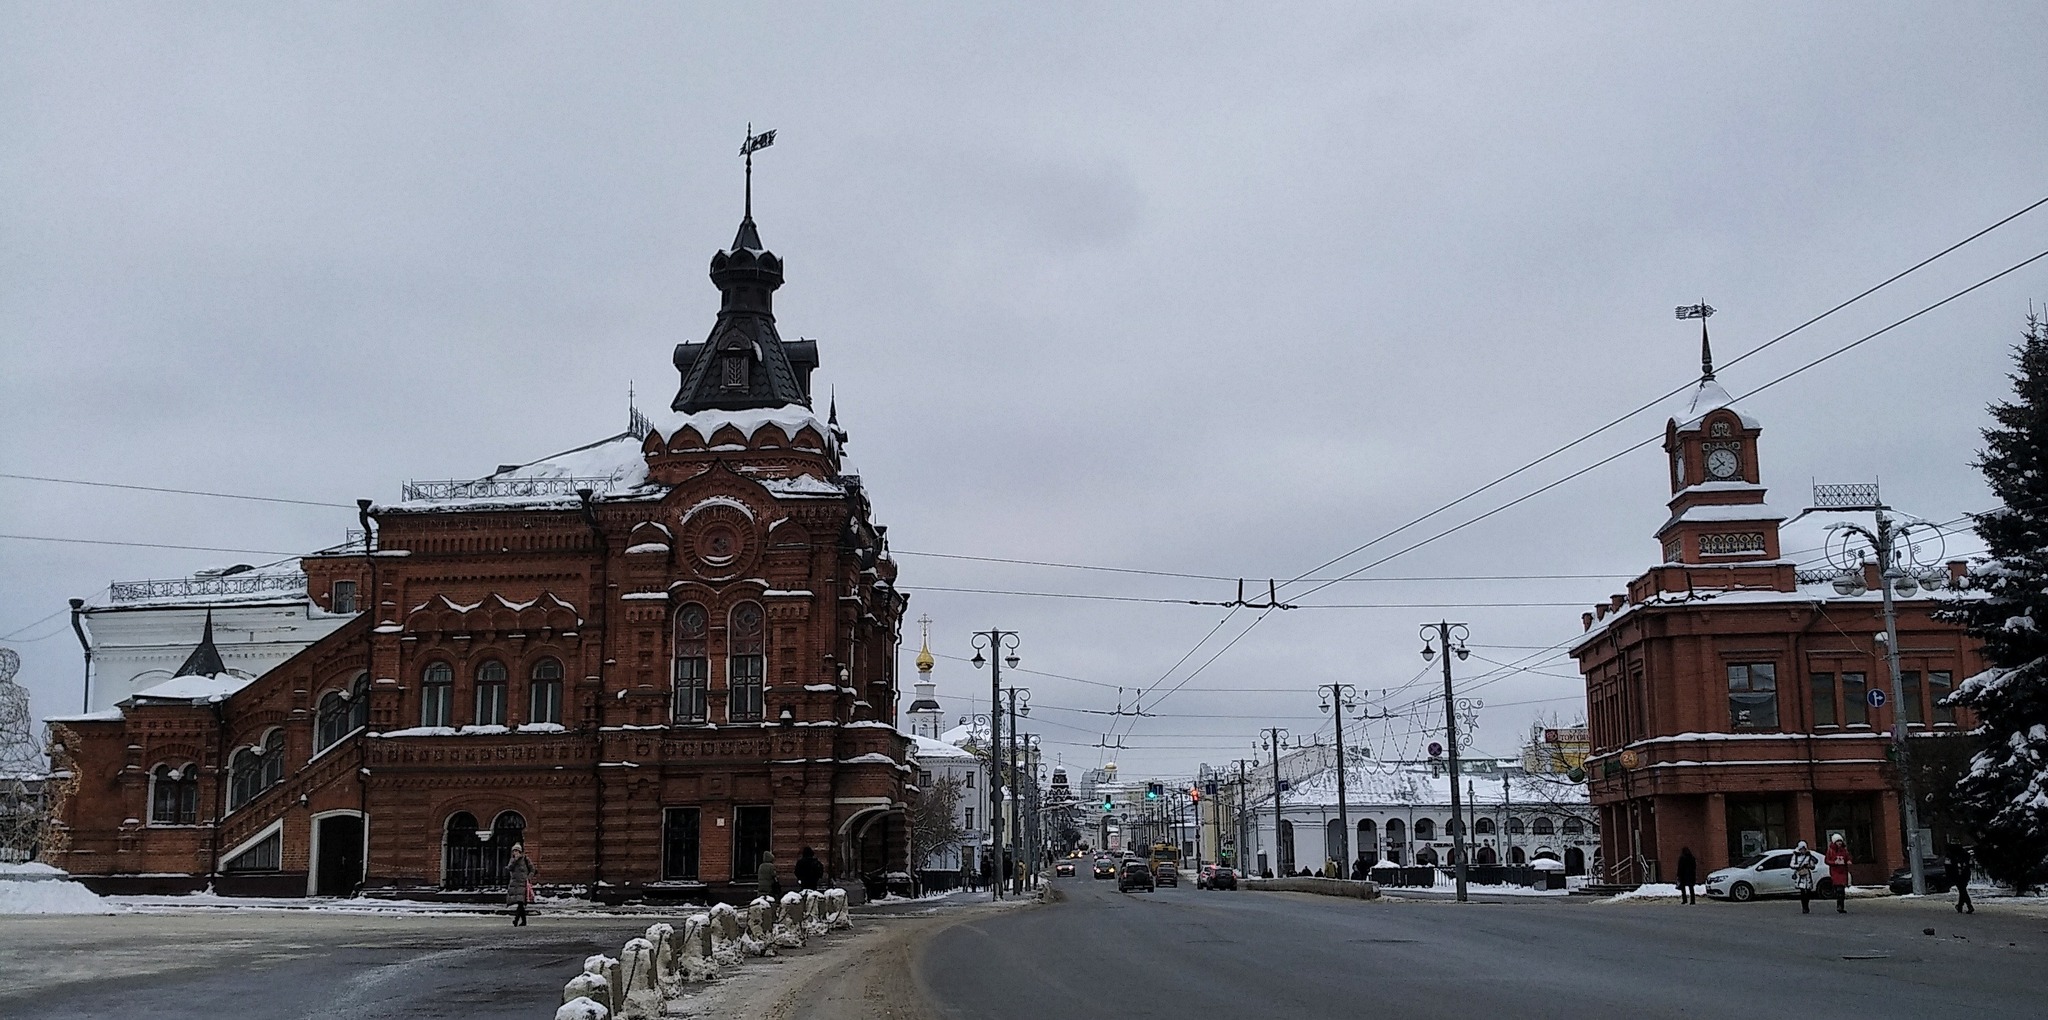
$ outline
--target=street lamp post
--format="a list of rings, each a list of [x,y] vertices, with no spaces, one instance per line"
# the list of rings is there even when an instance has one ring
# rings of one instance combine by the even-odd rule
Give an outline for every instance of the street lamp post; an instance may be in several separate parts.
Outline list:
[[[1002,899],[1001,856],[1004,836],[1003,803],[1002,718],[1001,669],[1006,664],[1014,668],[1020,660],[1015,652],[1018,642],[1017,632],[992,629],[974,634],[973,643],[976,653],[971,661],[978,668],[987,663],[991,664],[992,674],[989,753],[992,765],[990,786],[991,808],[991,848],[998,856],[991,883],[993,899]]]
[[[1335,749],[1337,760],[1337,798],[1343,856],[1336,858],[1342,870],[1339,877],[1349,876],[1351,858],[1349,841],[1352,837],[1348,815],[1347,792],[1347,763],[1345,757],[1343,738],[1345,711],[1356,709],[1355,689],[1351,684],[1331,683],[1318,686],[1318,693],[1324,699],[1320,709],[1330,713],[1334,704]]]
[[[1021,893],[1024,886],[1024,873],[1028,867],[1024,854],[1024,837],[1020,801],[1024,797],[1023,779],[1033,767],[1028,761],[1021,768],[1019,760],[1017,719],[1019,715],[1028,716],[1029,691],[1012,686],[1000,689],[1008,702],[1010,730],[1010,753],[1009,757],[1011,796],[1011,839],[1009,848],[1012,876],[1012,893]],[[1019,706],[1020,695],[1024,705]],[[1024,750],[1028,756],[1028,744]],[[1014,655],[1011,664],[1015,665]]]
[[[1913,531],[1940,531],[1933,523],[1911,521],[1901,526],[1889,517],[1876,483],[1814,486],[1814,505],[1806,513],[1823,509],[1873,512],[1875,532],[1848,521],[1831,524],[1828,530],[1858,536],[1875,551],[1879,568],[1884,630],[1877,638],[1884,642],[1891,683],[1893,753],[1900,781],[1902,836],[1914,895],[1926,895],[1924,856],[1920,845],[1918,808],[1910,765],[1908,734],[1909,711],[1900,663],[1894,593],[1910,598],[1919,592],[1922,581],[1901,557],[1909,558],[1913,546],[1910,536]],[[1833,585],[1836,591],[1845,596],[1861,595],[1866,589],[1861,555],[1843,566]],[[1943,583],[1940,574],[1930,574],[1925,580],[1930,587]],[[1840,558],[1848,560],[1848,544],[1845,539]]]
[[[1288,731],[1282,727],[1269,727],[1267,745],[1272,753],[1273,798],[1275,807],[1275,871],[1284,878],[1291,870],[1292,850],[1291,842],[1283,842],[1282,791],[1279,767],[1279,760]]]
[[[1436,657],[1438,644],[1444,651],[1442,666],[1445,706],[1447,756],[1450,782],[1451,813],[1454,819],[1462,819],[1457,721],[1457,708],[1452,684],[1451,659],[1454,654],[1460,661],[1470,655],[1464,641],[1469,635],[1469,629],[1463,623],[1441,622],[1423,625],[1421,631],[1424,643],[1421,653],[1426,661]],[[1464,903],[1468,898],[1468,877],[1464,828],[1461,822],[1453,834],[1453,856],[1455,871],[1456,899]]]

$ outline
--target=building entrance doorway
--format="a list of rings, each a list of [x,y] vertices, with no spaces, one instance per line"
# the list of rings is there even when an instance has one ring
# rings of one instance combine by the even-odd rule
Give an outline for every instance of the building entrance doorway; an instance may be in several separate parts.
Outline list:
[[[364,878],[364,820],[360,815],[346,814],[320,818],[315,823],[318,849],[314,894],[318,896],[348,896],[354,893]]]

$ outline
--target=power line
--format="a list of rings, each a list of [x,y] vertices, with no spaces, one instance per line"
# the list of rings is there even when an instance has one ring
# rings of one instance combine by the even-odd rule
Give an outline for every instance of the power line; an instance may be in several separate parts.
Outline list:
[[[1459,505],[1601,434],[1684,391],[1687,386],[1681,386],[1654,398],[1563,445],[1440,506],[1311,569],[1287,584],[1300,583],[1316,571],[1332,566]],[[1766,349],[1878,291],[2048,202],[2048,197],[2044,197],[1970,235],[1728,362],[1731,366]]]
[[[234,548],[108,540],[68,538],[6,534],[0,534],[0,539],[72,544],[82,544],[192,551],[239,553],[291,557],[303,555],[302,553]]]
[[[0,472],[0,478],[93,487],[200,496],[205,497],[356,510],[356,505],[286,498],[163,487],[8,473]]]

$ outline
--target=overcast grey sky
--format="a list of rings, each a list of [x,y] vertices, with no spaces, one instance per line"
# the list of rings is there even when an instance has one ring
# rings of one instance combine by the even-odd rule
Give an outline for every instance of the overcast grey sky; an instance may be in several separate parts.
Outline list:
[[[1705,298],[1724,362],[2048,193],[2048,6],[1947,3],[1660,5],[846,5],[0,4],[0,471],[323,500],[394,499],[404,478],[470,477],[619,431],[629,382],[655,407],[673,395],[672,344],[702,338],[716,309],[704,265],[740,216],[739,139],[747,123],[781,132],[757,164],[757,220],[789,272],[777,309],[784,336],[812,336],[908,586],[1227,600],[1235,583],[977,563],[912,555],[926,551],[1261,579],[1294,577],[1696,375],[1698,334],[1671,307]],[[1246,755],[1261,725],[1317,730],[1316,683],[1397,689],[1417,676],[1417,623],[1445,616],[1470,623],[1478,655],[1458,670],[1487,702],[1477,746],[1505,754],[1537,715],[1580,716],[1582,688],[1568,659],[1537,653],[1533,671],[1481,676],[1579,632],[1579,612],[1652,563],[1668,490],[1654,445],[1310,599],[1390,607],[1275,612],[1128,731],[1125,772],[1169,774]],[[1990,505],[1970,461],[2029,302],[2048,298],[2047,259],[1751,400],[1773,502],[1797,508],[1810,480],[1881,480],[1892,504],[1938,521]],[[919,591],[910,615],[930,614],[949,718],[983,706],[988,679],[964,663],[973,629],[1019,630],[1035,728],[1069,764],[1095,766],[1116,689],[1180,683],[1249,623],[1216,608]],[[337,542],[352,512],[0,480],[0,533],[291,551]],[[42,714],[75,709],[79,651],[57,610],[117,579],[177,576],[251,556],[0,539],[0,622]],[[2047,206],[1721,375],[1737,395],[2048,247]],[[1661,407],[1411,534],[1422,539],[1663,430]],[[1412,718],[1366,729],[1383,754],[1415,754],[1428,738]],[[1401,581],[1477,575],[1614,575],[1527,581]],[[1346,571],[1409,543],[1406,535],[1345,562]]]

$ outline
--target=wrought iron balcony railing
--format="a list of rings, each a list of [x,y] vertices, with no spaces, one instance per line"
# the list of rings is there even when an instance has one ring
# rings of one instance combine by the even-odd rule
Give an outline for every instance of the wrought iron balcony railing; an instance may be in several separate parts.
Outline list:
[[[581,489],[587,488],[599,492],[606,492],[613,482],[610,477],[560,477],[556,478],[492,478],[468,480],[407,481],[402,487],[402,498],[406,501],[451,501],[511,497],[573,496]]]
[[[160,599],[262,594],[271,593],[304,595],[307,590],[307,577],[302,573],[245,573],[220,576],[195,576],[180,578],[113,582],[110,586],[110,598],[113,603]]]

